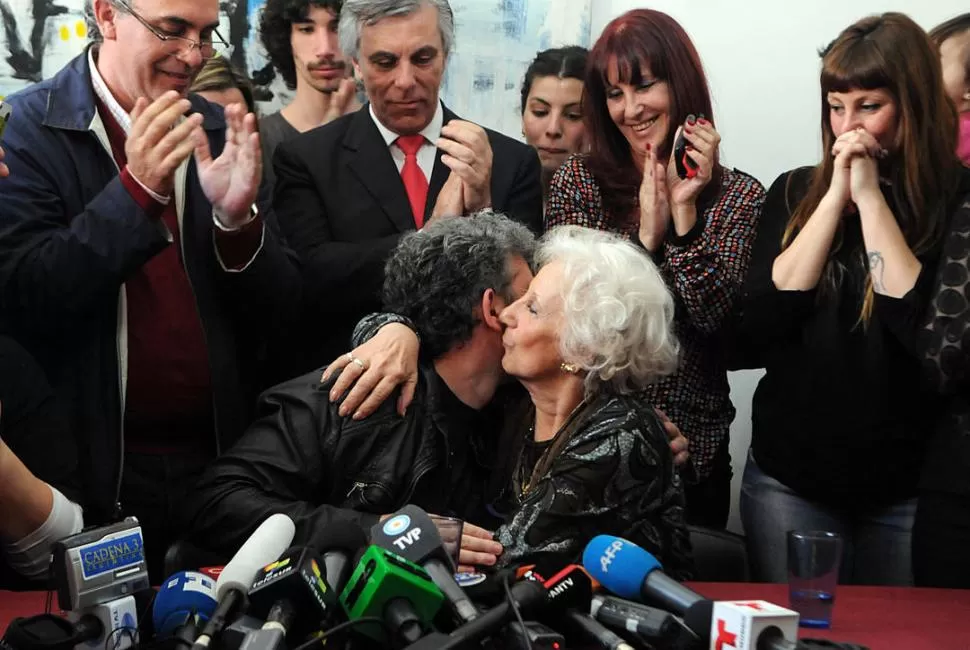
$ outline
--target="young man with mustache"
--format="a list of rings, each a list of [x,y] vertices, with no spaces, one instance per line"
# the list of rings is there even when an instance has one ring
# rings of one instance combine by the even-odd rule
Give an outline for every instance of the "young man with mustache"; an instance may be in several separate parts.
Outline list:
[[[260,15],[259,36],[271,62],[282,77],[288,88],[295,91],[292,101],[279,111],[263,117],[259,122],[264,161],[264,177],[270,186],[274,179],[272,159],[277,144],[360,108],[350,63],[341,52],[338,44],[337,29],[342,0],[267,0]]]

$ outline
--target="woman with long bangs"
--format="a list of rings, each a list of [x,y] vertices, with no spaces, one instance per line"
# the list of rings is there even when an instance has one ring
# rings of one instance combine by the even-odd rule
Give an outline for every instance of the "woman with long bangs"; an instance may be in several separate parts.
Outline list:
[[[763,186],[750,175],[721,166],[708,84],[698,53],[683,28],[667,14],[642,8],[623,14],[609,23],[590,52],[585,82],[584,113],[589,154],[570,157],[553,177],[547,206],[546,228],[569,223],[616,232],[640,244],[657,262],[678,303],[676,332],[683,345],[679,372],[651,386],[645,397],[678,424],[689,440],[695,476],[689,476],[686,489],[688,522],[723,529],[729,515],[731,470],[727,439],[733,413],[720,334],[737,301],[750,253],[750,245],[765,195]],[[680,133],[686,140],[686,149],[673,154]]]
[[[912,334],[925,309],[945,226],[959,204],[962,167],[956,155],[956,113],[945,95],[938,57],[925,32],[904,14],[888,13],[860,20],[846,29],[822,52],[821,89],[823,159],[817,166],[785,172],[769,189],[746,283],[739,343],[754,354],[748,365],[767,369],[755,392],[752,410],[752,442],[742,486],[741,509],[755,580],[777,582],[786,580],[786,531],[796,529],[835,530],[845,539],[841,578],[846,583],[905,584],[912,582],[910,548],[919,466],[932,431],[934,406],[920,382],[918,356],[913,352]]]

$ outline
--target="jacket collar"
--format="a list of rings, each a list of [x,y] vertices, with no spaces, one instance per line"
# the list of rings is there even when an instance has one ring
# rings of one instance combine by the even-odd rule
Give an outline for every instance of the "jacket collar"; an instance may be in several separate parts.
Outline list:
[[[96,99],[88,59],[88,50],[97,44],[91,44],[82,53],[73,59],[50,80],[50,89],[44,121],[44,125],[56,129],[79,131],[88,131],[97,114]],[[188,98],[192,104],[191,111],[203,114],[203,127],[206,131],[221,130],[226,127],[221,111],[213,110],[212,105],[197,95],[191,93]]]
[[[398,230],[404,232],[414,229],[414,223],[406,193],[398,171],[390,154],[384,137],[371,117],[369,104],[365,104],[351,118],[342,146],[353,153],[348,164]],[[441,160],[442,152],[437,149],[429,187],[425,211],[425,221],[430,217],[439,193],[445,182],[450,171]],[[459,117],[442,104],[444,124]]]

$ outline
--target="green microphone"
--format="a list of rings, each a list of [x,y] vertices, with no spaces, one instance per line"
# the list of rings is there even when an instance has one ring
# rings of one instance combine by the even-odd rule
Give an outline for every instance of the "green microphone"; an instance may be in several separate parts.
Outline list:
[[[423,568],[386,549],[371,545],[363,554],[340,597],[341,602],[351,621],[365,617],[378,617],[385,621],[392,645],[403,646],[416,642],[425,632],[443,604],[444,596]],[[380,642],[387,640],[381,627],[367,625],[360,628],[362,633]]]

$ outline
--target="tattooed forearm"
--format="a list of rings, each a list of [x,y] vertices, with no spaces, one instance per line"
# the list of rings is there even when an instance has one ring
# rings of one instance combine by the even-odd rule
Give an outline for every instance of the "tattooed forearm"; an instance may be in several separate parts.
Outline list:
[[[872,281],[872,285],[875,292],[880,293],[885,293],[884,275],[885,271],[885,264],[882,256],[879,251],[873,251],[868,254],[869,269]]]

